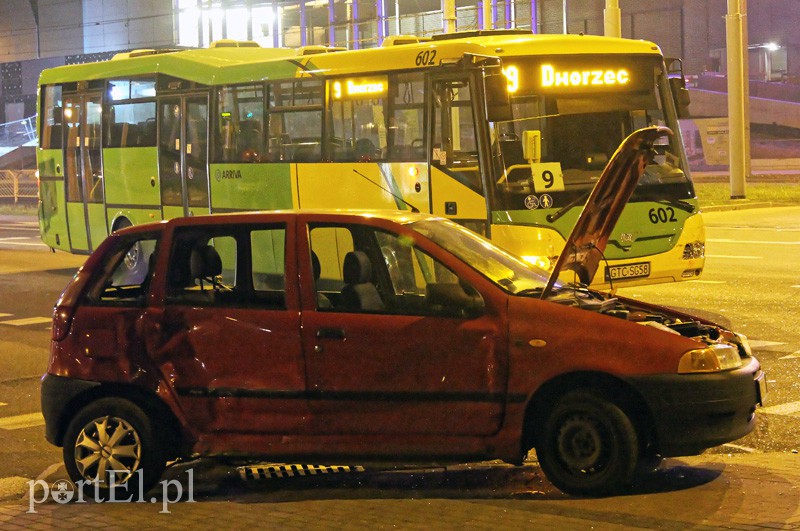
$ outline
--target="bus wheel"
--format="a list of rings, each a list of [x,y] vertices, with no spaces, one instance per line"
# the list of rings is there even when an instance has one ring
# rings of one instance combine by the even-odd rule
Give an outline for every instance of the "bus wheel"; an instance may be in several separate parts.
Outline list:
[[[634,479],[639,451],[637,434],[631,420],[617,405],[596,393],[581,390],[571,392],[561,397],[548,415],[538,442],[537,453],[541,467],[550,481],[564,492],[575,495],[592,496],[611,494],[629,485]]]
[[[147,267],[145,263],[146,258],[140,243],[136,242],[128,251],[123,259],[126,271],[129,278],[140,278],[146,272],[142,270]],[[133,225],[131,221],[125,217],[121,217],[115,222],[113,230],[115,231],[129,227]]]
[[[126,399],[111,397],[101,399],[86,406],[72,419],[65,433],[63,453],[66,468],[72,481],[81,486],[87,494],[95,492],[95,487],[103,495],[110,493],[111,487],[127,495],[148,491],[159,479],[164,469],[165,463],[158,440],[151,423],[142,409]]]

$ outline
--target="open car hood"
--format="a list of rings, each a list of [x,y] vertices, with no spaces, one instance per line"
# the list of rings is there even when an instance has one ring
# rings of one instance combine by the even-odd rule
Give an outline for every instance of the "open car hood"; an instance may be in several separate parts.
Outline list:
[[[606,166],[591,193],[557,261],[541,297],[543,299],[548,297],[561,272],[568,270],[574,271],[581,283],[588,285],[594,277],[606,247],[610,234],[633,193],[642,174],[655,155],[653,148],[655,141],[663,136],[673,134],[669,128],[653,126],[635,131],[623,141]]]

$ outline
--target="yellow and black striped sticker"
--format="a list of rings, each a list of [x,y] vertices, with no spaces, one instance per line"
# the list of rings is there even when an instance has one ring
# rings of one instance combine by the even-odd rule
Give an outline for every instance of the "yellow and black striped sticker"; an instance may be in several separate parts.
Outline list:
[[[258,464],[239,468],[240,475],[243,480],[261,480],[303,476],[310,476],[343,473],[348,473],[363,472],[366,470],[361,466],[346,466],[340,465],[324,466],[293,464]]]

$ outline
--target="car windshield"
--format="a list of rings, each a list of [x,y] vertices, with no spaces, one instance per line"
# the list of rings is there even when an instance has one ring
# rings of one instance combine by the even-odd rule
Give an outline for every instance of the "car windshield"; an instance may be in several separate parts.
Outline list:
[[[548,273],[542,269],[528,264],[520,258],[506,252],[476,233],[448,220],[437,219],[411,222],[410,227],[436,243],[475,269],[502,289],[512,294],[534,294],[541,291],[545,286],[549,277]]]

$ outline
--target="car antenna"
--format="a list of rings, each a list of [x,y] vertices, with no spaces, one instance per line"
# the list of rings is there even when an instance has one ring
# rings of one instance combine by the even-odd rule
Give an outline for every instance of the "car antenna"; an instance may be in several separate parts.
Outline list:
[[[393,196],[397,200],[401,201],[411,208],[411,211],[415,213],[420,213],[419,209],[401,197],[397,195],[391,191],[377,183],[373,181],[363,174],[357,170],[353,168],[353,172],[364,178],[367,181]]]

